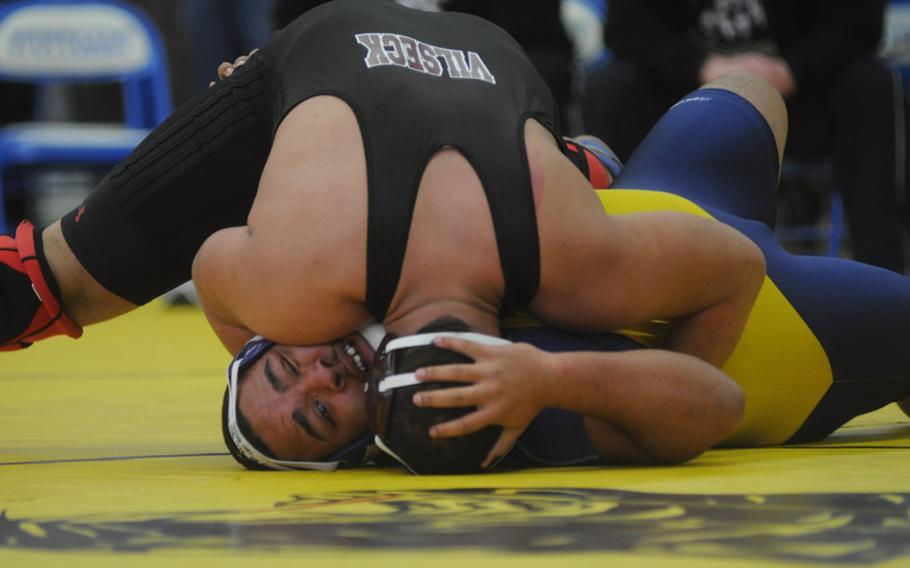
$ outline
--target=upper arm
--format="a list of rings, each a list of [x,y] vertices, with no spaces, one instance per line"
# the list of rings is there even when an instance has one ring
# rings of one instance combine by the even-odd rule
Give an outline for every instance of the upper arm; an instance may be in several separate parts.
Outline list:
[[[544,267],[542,285],[532,307],[537,315],[549,323],[569,328],[599,331],[618,329],[657,319],[671,319],[691,314],[714,304],[738,287],[747,285],[757,292],[764,274],[764,258],[758,247],[735,229],[711,219],[683,213],[665,212],[646,212],[611,216],[599,221],[599,226],[567,227],[560,254],[550,253],[548,260],[554,264]]]
[[[683,213],[655,212],[615,217],[614,232],[617,243],[608,272],[610,306],[634,323],[655,319],[666,319],[684,316],[713,305],[743,286],[754,288],[756,293],[765,272],[764,257],[759,248],[746,237],[731,227],[712,219]]]
[[[305,277],[307,271],[302,260],[289,252],[289,247],[268,242],[274,235],[253,235],[247,226],[218,230],[207,239],[194,259],[193,276],[201,302],[208,318],[216,332],[230,351],[245,335],[244,331],[265,336],[276,342],[295,344],[318,343],[333,339],[347,332],[347,327],[357,326],[341,317],[331,318],[334,306],[330,297],[320,293],[316,279]]]

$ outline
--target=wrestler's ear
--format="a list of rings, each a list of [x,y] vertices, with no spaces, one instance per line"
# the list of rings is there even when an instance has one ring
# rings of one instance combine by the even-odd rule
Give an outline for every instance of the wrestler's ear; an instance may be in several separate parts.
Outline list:
[[[5,304],[12,310],[4,316],[0,330],[0,351],[18,350],[29,346],[36,341],[62,333],[77,339],[82,333],[81,328],[71,321],[62,310],[59,287],[44,256],[40,231],[27,221],[23,221],[18,227],[14,238],[8,235],[0,235],[0,282],[4,283],[1,293]]]

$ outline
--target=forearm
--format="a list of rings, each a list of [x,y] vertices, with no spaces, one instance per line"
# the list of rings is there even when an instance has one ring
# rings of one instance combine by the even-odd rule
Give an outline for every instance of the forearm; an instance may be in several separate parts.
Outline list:
[[[551,373],[543,394],[548,406],[579,412],[590,421],[602,422],[602,428],[588,428],[592,444],[606,458],[621,461],[652,461],[664,463],[676,463],[692,459],[720,441],[738,426],[743,412],[743,396],[741,388],[718,369],[694,357],[667,351],[651,349],[617,353],[563,353],[550,355]],[[638,460],[636,451],[629,451],[630,442],[643,458]]]
[[[658,344],[660,348],[694,356],[718,368],[722,368],[733,352],[741,336],[752,307],[764,280],[764,264],[760,268],[751,266],[744,268],[737,281],[731,285],[729,290],[714,303],[694,313],[674,320]]]
[[[765,263],[761,250],[745,236],[729,226],[710,219],[685,214],[655,213],[630,215],[620,219],[623,227],[615,233],[625,251],[609,279],[615,289],[609,297],[611,308],[632,321],[668,320],[673,322],[669,332],[662,339],[659,347],[695,356],[721,368],[735,347],[764,279]]]

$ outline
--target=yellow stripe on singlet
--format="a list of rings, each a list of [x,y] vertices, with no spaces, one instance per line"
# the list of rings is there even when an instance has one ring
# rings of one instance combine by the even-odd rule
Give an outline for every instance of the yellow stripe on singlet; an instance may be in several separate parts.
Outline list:
[[[822,347],[808,326],[771,279],[767,276],[738,344],[723,370],[744,389],[746,396],[746,409],[743,423],[723,444],[733,446],[751,446],[783,443],[797,431],[828,389],[833,379],[830,363]],[[692,202],[676,195],[656,191],[610,189],[597,192],[605,211],[615,215],[649,211],[674,211],[709,217],[708,213]],[[667,324],[662,321],[651,321],[631,329],[624,329],[616,332],[647,346],[655,346]],[[518,313],[503,319],[502,328],[533,327],[541,324],[524,313]]]
[[[832,383],[833,376],[827,355],[814,334],[770,277],[766,277],[739,343],[723,370],[743,387],[746,395],[746,408],[744,422],[723,444],[728,445],[762,445],[782,443],[795,433],[815,407]],[[656,191],[610,189],[597,192],[605,211],[615,215],[649,211],[674,211],[709,217],[708,213],[692,202],[676,195]],[[620,332],[649,346],[657,338],[648,334],[648,327],[653,328],[657,322],[652,322],[644,328]]]

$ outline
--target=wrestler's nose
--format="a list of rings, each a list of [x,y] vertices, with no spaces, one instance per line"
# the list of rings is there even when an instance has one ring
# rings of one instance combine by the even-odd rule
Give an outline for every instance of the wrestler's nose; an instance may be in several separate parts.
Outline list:
[[[343,390],[345,381],[343,375],[343,369],[339,363],[330,358],[322,358],[317,363],[312,370],[311,374],[308,378],[312,388],[317,390],[330,391],[338,391]]]

